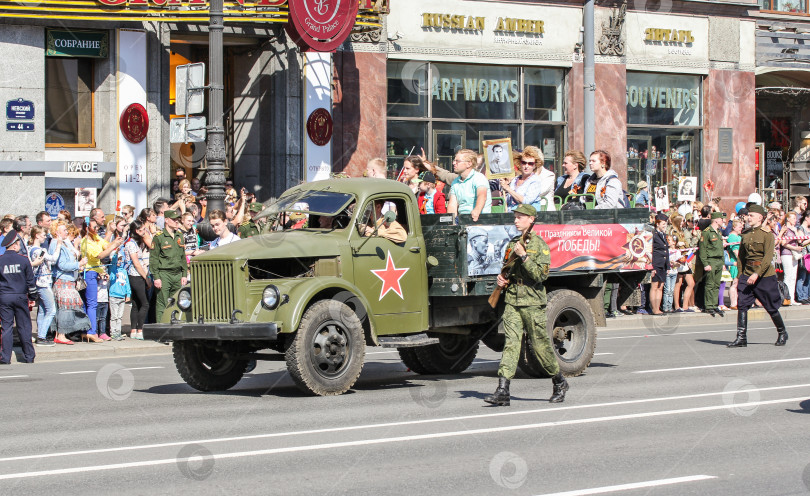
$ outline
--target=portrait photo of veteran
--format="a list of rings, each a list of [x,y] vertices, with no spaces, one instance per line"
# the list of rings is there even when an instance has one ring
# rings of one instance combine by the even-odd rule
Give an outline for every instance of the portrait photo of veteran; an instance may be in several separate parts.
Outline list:
[[[512,167],[513,162],[510,151],[511,149],[511,140],[500,140],[497,142],[485,142],[486,146],[486,153],[487,165],[490,178],[495,177],[504,177],[513,175],[514,171]]]
[[[696,193],[695,189],[696,177],[681,177],[680,182],[678,193],[678,201],[696,201]]]

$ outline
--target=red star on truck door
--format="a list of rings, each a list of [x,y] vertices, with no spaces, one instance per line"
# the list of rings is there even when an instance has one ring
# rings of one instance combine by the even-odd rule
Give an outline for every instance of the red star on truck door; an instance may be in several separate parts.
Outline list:
[[[372,273],[382,281],[382,286],[379,300],[382,300],[385,295],[390,291],[395,292],[400,298],[404,299],[400,283],[400,280],[409,269],[409,268],[398,269],[395,266],[389,250],[387,254],[386,269],[371,270]]]

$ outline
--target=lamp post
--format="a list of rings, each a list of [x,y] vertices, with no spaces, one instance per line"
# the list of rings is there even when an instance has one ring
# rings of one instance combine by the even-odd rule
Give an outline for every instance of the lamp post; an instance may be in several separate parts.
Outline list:
[[[209,124],[207,130],[207,146],[206,157],[207,165],[205,183],[208,189],[207,197],[208,201],[208,212],[215,210],[224,210],[225,185],[225,166],[226,154],[223,123],[224,102],[223,59],[224,0],[210,0],[209,9],[209,75]],[[216,237],[212,230],[208,221],[204,218],[200,228],[200,233],[205,240],[211,240]]]

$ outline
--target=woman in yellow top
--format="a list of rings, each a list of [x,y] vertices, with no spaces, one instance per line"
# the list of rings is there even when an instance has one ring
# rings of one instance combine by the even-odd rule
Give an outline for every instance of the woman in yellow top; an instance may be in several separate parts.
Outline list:
[[[111,339],[106,333],[97,337],[97,319],[96,312],[98,305],[98,294],[99,280],[103,277],[107,277],[107,271],[101,260],[107,257],[123,243],[124,239],[120,237],[110,243],[96,233],[96,222],[91,220],[89,225],[85,226],[85,233],[80,246],[82,258],[87,258],[87,266],[84,275],[86,285],[84,301],[85,305],[85,311],[90,321],[90,330],[82,337],[91,342],[98,342],[107,341]]]

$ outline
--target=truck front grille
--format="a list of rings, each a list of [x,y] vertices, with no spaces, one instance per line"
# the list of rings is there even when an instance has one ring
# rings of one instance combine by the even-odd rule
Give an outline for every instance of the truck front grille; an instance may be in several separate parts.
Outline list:
[[[228,262],[192,262],[191,268],[192,304],[191,312],[195,322],[201,314],[206,322],[229,322],[234,308],[234,280],[233,265]]]

